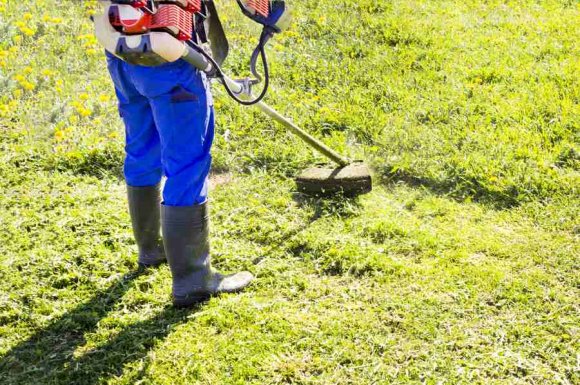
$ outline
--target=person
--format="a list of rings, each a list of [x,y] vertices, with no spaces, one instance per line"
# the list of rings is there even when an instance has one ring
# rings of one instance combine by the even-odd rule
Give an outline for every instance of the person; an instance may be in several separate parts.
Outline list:
[[[211,164],[211,149],[214,136],[214,111],[209,81],[205,74],[183,60],[151,67],[130,64],[106,52],[107,64],[117,95],[119,112],[124,123],[126,135],[124,173],[126,179],[129,210],[135,239],[139,252],[138,264],[145,267],[157,266],[167,260],[171,270],[173,283],[172,292],[174,305],[180,307],[189,306],[205,300],[214,295],[237,292],[249,285],[254,276],[246,271],[230,275],[222,275],[213,269],[210,261],[209,228],[208,179]],[[160,188],[163,175],[165,179],[161,198]]]

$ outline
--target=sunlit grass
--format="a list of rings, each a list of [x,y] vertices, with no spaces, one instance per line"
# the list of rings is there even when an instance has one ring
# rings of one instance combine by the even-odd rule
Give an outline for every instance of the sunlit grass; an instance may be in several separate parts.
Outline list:
[[[90,20],[96,2],[41,0],[32,2],[0,0],[0,363],[0,383],[59,384],[284,384],[460,383],[465,384],[578,384],[579,236],[580,9],[576,1],[329,1],[293,2],[296,18],[290,31],[276,38],[269,48],[273,83],[267,102],[351,158],[365,158],[375,169],[375,192],[359,199],[313,199],[298,195],[289,176],[322,158],[256,111],[237,106],[215,85],[218,131],[214,153],[214,170],[233,175],[212,191],[212,238],[215,266],[225,271],[249,268],[259,279],[246,293],[214,299],[198,309],[178,311],[169,308],[170,275],[167,267],[138,274],[122,179],[123,131],[102,51],[92,35]],[[230,2],[220,4],[232,51],[225,68],[242,75],[258,31]]]

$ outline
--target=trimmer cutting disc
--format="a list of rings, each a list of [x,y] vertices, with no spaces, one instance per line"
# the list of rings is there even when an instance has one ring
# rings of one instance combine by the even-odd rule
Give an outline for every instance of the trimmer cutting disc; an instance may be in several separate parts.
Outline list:
[[[372,179],[369,168],[363,162],[355,162],[346,166],[337,168],[330,165],[320,165],[308,169],[301,173],[296,179],[298,191],[310,195],[316,195],[321,196],[341,193],[347,196],[356,196],[368,193],[372,191]]]

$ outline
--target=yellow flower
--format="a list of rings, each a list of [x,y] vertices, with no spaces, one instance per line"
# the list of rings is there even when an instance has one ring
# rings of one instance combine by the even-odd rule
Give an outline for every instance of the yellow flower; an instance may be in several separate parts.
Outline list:
[[[51,20],[54,24],[58,24],[62,23],[63,19],[61,18],[52,18],[52,20]]]
[[[31,36],[35,35],[36,32],[32,29],[27,27],[22,27],[20,28],[19,28],[22,33],[27,36]]]
[[[89,100],[90,97],[89,96],[87,93],[82,93],[79,95],[79,99],[85,101]]]
[[[25,13],[23,16],[24,20],[31,20],[33,17],[34,16],[30,13]]]
[[[109,95],[105,94],[103,94],[99,95],[99,98],[98,98],[100,102],[105,103],[109,101],[110,99]]]
[[[28,75],[32,73],[33,71],[34,70],[30,67],[25,67],[23,71],[24,73]]]
[[[51,19],[51,17],[47,15],[43,15],[41,19],[44,23],[46,23],[50,21]]]
[[[13,95],[18,99],[22,97],[22,93],[23,93],[21,89],[16,89],[13,91]]]
[[[46,77],[50,77],[55,73],[52,71],[47,69],[43,69],[41,73],[41,74]]]
[[[19,83],[21,87],[25,89],[26,90],[31,91],[35,89],[35,85],[32,83],[28,81],[24,81]]]
[[[21,43],[22,39],[22,36],[20,35],[16,35],[13,37],[13,41],[18,44]]]
[[[80,107],[76,109],[77,113],[83,117],[87,117],[91,115],[92,115],[92,111],[89,109],[84,107]]]
[[[54,135],[55,138],[57,142],[58,142],[62,141],[65,137],[65,133],[61,130],[57,130]]]

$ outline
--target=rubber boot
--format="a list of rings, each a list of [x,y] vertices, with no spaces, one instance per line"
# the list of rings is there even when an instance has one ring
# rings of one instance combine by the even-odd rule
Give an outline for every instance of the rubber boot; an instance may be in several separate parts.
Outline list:
[[[134,236],[139,252],[138,262],[141,267],[152,267],[160,265],[166,261],[163,245],[160,233],[160,184],[146,187],[134,187],[127,185],[127,192],[129,205],[129,209],[133,230]]]
[[[161,216],[165,250],[172,274],[173,280],[173,304],[177,307],[187,307],[206,300],[215,295],[222,293],[234,293],[240,291],[250,284],[253,279],[252,273],[242,272],[230,275],[223,275],[213,270],[211,266],[209,248],[209,223],[208,202],[204,204],[184,207],[162,206]]]

